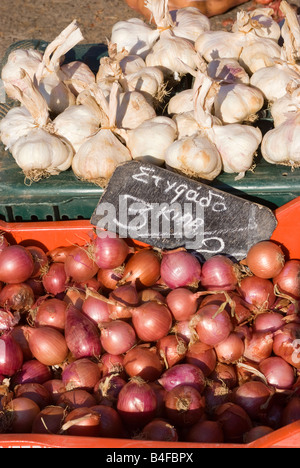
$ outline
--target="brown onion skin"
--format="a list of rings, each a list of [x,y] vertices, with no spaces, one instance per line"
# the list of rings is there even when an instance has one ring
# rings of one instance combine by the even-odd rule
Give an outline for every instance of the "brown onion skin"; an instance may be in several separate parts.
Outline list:
[[[252,273],[256,276],[267,279],[273,278],[279,274],[283,268],[285,263],[285,257],[283,252],[280,246],[275,243],[271,241],[261,241],[252,246],[249,250],[247,255],[246,260],[247,265]]]
[[[43,364],[47,366],[52,366],[61,364],[67,357],[69,350],[65,338],[62,333],[55,329],[50,327],[42,327],[38,328],[32,329],[27,333],[29,333],[28,340],[30,349],[34,357],[38,360]]]
[[[233,394],[235,403],[243,408],[254,421],[256,419],[258,414],[263,411],[264,405],[269,401],[272,394],[271,389],[264,383],[260,381],[250,381],[243,384],[236,388]]]
[[[63,383],[67,390],[70,389],[80,388],[88,391],[92,391],[94,387],[99,380],[101,375],[101,371],[97,363],[92,362],[89,358],[83,358],[68,364],[63,370],[61,378]]]
[[[32,434],[59,434],[65,417],[65,411],[62,407],[58,406],[48,406],[43,409],[38,413],[33,422],[32,429]]]
[[[100,431],[100,415],[89,407],[80,407],[72,410],[66,417],[64,421],[63,430],[67,422],[68,423],[74,421],[74,424],[64,430],[66,434],[71,436],[94,437],[99,437]]]
[[[243,355],[245,347],[244,345],[244,341],[240,338],[238,334],[232,331],[227,338],[215,346],[215,349],[217,356],[219,362],[230,364],[235,362],[239,360]]]
[[[5,410],[11,412],[12,416],[11,429],[10,429],[12,433],[31,433],[34,420],[36,416],[40,413],[40,409],[36,403],[32,400],[24,397],[15,398],[6,405]]]
[[[67,303],[59,299],[55,298],[47,298],[38,306],[35,319],[35,326],[39,327],[44,326],[49,326],[54,328],[63,333],[65,326],[65,322]]]
[[[150,249],[142,249],[144,250],[137,251],[129,260],[126,264],[124,269],[123,276],[127,283],[135,284],[138,291],[142,289],[152,287],[157,282],[160,277],[160,260],[156,252]]]
[[[187,345],[183,339],[174,335],[169,334],[159,340],[156,345],[158,350],[159,354],[166,364],[166,367],[171,367],[180,362],[185,358],[187,350]]]
[[[85,390],[81,389],[76,389],[67,391],[61,394],[56,404],[64,408],[73,409],[84,407],[88,407],[95,406],[97,403],[96,398],[91,394]]]
[[[141,346],[137,346],[130,350],[125,354],[123,363],[125,371],[129,377],[139,377],[146,381],[150,382],[157,380],[160,376],[164,368],[162,363],[157,353],[156,348],[149,349]]]
[[[273,278],[273,283],[278,286],[280,292],[291,296],[296,299],[300,299],[300,260],[288,260],[279,274]]]
[[[30,278],[34,270],[34,263],[33,258],[29,251],[24,247],[18,244],[19,245],[10,245],[0,252],[0,281],[9,284],[23,283]]]
[[[187,363],[195,365],[199,367],[202,371],[207,378],[212,372],[215,368],[217,361],[216,353],[214,348],[201,342],[202,341],[197,341],[197,342],[189,344],[185,360]]]
[[[195,327],[199,340],[204,343],[208,345],[214,346],[226,339],[229,335],[233,328],[229,315],[226,310],[219,312],[219,306],[211,304],[209,304],[200,308],[197,313],[197,318]]]
[[[293,367],[280,357],[274,356],[276,357],[271,356],[260,363],[259,367],[260,371],[264,374],[267,380],[269,385],[273,386],[279,389],[291,389],[295,381],[294,371]]]
[[[205,411],[205,398],[200,393],[200,392],[190,385],[178,385],[168,392],[167,392],[165,401],[166,413],[167,419],[176,426],[183,427],[194,424],[202,417]]]
[[[25,397],[30,399],[34,401],[39,407],[41,409],[51,404],[52,398],[50,393],[44,385],[35,383],[29,383],[16,386],[14,390],[15,396],[17,398],[21,397]]]

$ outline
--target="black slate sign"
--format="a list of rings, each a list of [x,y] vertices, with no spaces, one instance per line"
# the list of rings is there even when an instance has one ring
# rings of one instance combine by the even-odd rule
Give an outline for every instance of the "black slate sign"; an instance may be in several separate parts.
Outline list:
[[[276,219],[272,211],[264,206],[214,188],[171,171],[151,164],[132,161],[121,165],[116,169],[107,186],[91,218],[91,223],[98,228],[117,233],[120,237],[135,239],[162,249],[170,250],[180,247],[200,252],[204,259],[216,254],[224,254],[232,256],[239,260],[245,257],[250,247],[260,240],[265,240],[270,238],[277,224]]]

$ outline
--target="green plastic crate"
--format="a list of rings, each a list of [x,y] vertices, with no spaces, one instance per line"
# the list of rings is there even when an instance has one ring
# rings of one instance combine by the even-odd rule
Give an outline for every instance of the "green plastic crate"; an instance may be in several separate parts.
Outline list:
[[[11,155],[0,145],[0,219],[10,222],[21,221],[90,219],[104,190],[93,184],[81,181],[76,178],[71,169],[60,174],[26,186],[22,171],[15,163]],[[248,171],[242,180],[234,181],[236,174],[232,175],[223,173],[212,182],[213,186],[220,189],[262,204],[274,209],[290,201],[300,195],[300,169],[292,170],[288,167],[271,165],[265,161],[258,155],[255,161],[256,166],[253,172]],[[70,62],[74,60],[81,60],[88,64],[93,71],[97,73],[100,58],[107,55],[107,46],[103,44],[83,44],[75,47],[66,55],[65,62]],[[3,66],[6,62],[8,54],[15,48],[33,48],[44,51],[48,43],[44,41],[34,40],[16,42],[8,49],[2,61]],[[0,105],[0,117],[5,115],[9,108],[19,104],[6,98],[6,102]],[[263,132],[272,127],[272,121],[263,114],[259,124]]]

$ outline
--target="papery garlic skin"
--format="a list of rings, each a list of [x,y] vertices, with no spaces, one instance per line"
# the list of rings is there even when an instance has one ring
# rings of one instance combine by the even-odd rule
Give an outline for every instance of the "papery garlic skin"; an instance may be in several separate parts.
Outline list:
[[[259,37],[272,39],[278,43],[281,33],[280,26],[272,17],[274,10],[271,8],[264,7],[266,8],[257,8],[254,10],[248,12],[242,11],[238,12],[236,21],[232,24],[232,32],[244,31],[246,33],[252,31]]]
[[[211,30],[203,33],[199,36],[195,43],[195,48],[198,53],[205,58],[207,62],[214,60],[226,58],[234,59],[238,60],[242,50],[243,44],[243,37],[238,33],[234,33],[226,31],[215,31]]]
[[[163,73],[159,68],[155,67],[148,67],[144,66],[146,67],[141,68],[135,72],[125,75],[120,81],[121,84],[125,92],[130,91],[137,91],[143,94],[150,103],[153,104],[155,100],[161,101],[164,96],[164,77]]]
[[[113,25],[110,41],[111,42],[116,44],[118,52],[122,51],[122,49],[126,49],[130,55],[137,54],[143,59],[145,59],[147,55],[159,37],[159,30],[154,29],[138,18],[132,18],[125,21],[119,21]]]
[[[39,90],[45,99],[51,111],[55,115],[57,115],[64,111],[68,106],[76,104],[76,97],[65,84],[57,74],[53,73],[45,77],[42,82],[39,83]]]
[[[1,74],[1,78],[3,81],[4,86],[7,96],[13,99],[17,99],[17,95],[14,86],[18,86],[23,92],[25,84],[19,72],[23,69],[27,72],[31,79],[33,79],[38,67],[42,61],[43,54],[37,50],[31,49],[16,49],[11,52],[8,57],[6,63],[3,67]]]
[[[100,121],[100,117],[85,105],[74,105],[69,107],[55,118],[53,122],[54,130],[56,134],[65,138],[72,145],[74,152],[78,151],[80,147],[85,141],[99,130]]]
[[[36,123],[28,110],[23,106],[15,107],[10,109],[4,118],[1,119],[0,124],[0,138],[6,149],[10,149],[11,146],[21,137],[25,135],[36,127]]]
[[[277,164],[294,167],[300,167],[300,112],[290,116],[290,117],[281,124],[275,128],[270,130],[264,135],[261,146],[261,151],[262,155],[266,161],[272,164]]]
[[[75,155],[72,162],[72,168],[76,176],[80,179],[85,180],[100,185],[105,185],[112,175],[117,166],[132,159],[129,151],[110,130],[100,129],[96,135],[89,138],[79,149]]]
[[[227,83],[221,85],[214,102],[214,113],[224,124],[233,123],[241,123],[245,121],[252,121],[257,113],[264,105],[264,97],[261,91],[253,87],[238,83],[236,84],[225,84]]]
[[[261,90],[266,100],[272,103],[286,94],[287,88],[289,84],[294,83],[300,82],[300,74],[298,73],[286,64],[277,64],[270,67],[263,68],[258,70],[251,76],[250,80],[250,84],[255,87]]]
[[[79,61],[74,61],[69,63],[61,65],[61,70],[63,79],[65,83],[69,88],[72,93],[77,97],[79,93],[95,82],[95,76],[89,66],[83,62]]]
[[[161,166],[165,163],[164,155],[167,148],[173,143],[177,136],[177,127],[174,121],[168,117],[158,116],[144,122],[139,126],[133,130],[128,131],[126,142],[126,145],[129,149],[133,158],[141,161]]]
[[[194,70],[197,68],[198,62],[197,54],[192,44],[188,40],[175,36],[172,30],[166,30],[160,33],[160,38],[153,46],[145,60],[147,66],[158,67],[163,71],[165,78],[171,77],[175,74],[181,75],[182,74],[186,74],[186,70],[182,62]]]
[[[208,63],[207,70],[208,76],[218,81],[221,81],[229,83],[239,83],[250,84],[250,78],[248,74],[243,67],[239,64],[238,60],[232,59],[219,59],[213,60]]]
[[[191,137],[186,137],[176,141],[165,151],[165,161],[168,166],[190,177],[201,179],[212,180],[218,176],[222,169],[222,164],[221,157],[215,145],[206,137],[199,134]]]
[[[168,114],[171,115],[183,113],[188,112],[193,112],[194,107],[193,100],[194,96],[194,92],[193,89],[188,89],[183,91],[182,91],[175,95],[169,100],[168,107]]]
[[[206,133],[206,130],[199,124],[195,118],[195,114],[193,110],[192,112],[187,112],[173,115],[173,119],[177,126],[178,135],[178,139],[181,139],[185,137],[192,136],[200,132]],[[222,122],[215,116],[211,116],[211,125],[222,125]]]
[[[127,74],[134,73],[146,66],[145,61],[138,55],[127,55],[121,60],[120,60],[119,64],[123,73],[126,75]]]
[[[222,158],[224,172],[229,173],[239,173],[235,180],[242,178],[247,170],[249,170],[253,165],[254,157],[262,140],[262,134],[259,128],[256,128],[249,125],[233,124],[229,124],[224,126],[219,125],[215,125],[206,133],[215,144]]]
[[[70,168],[74,153],[73,149],[69,143],[41,128],[35,128],[26,135],[19,138],[10,149],[11,152],[16,162],[28,179],[32,181],[37,181],[42,178],[57,174]]]
[[[270,110],[273,120],[274,127],[278,127],[282,123],[286,121],[290,116],[300,111],[300,85],[294,92],[288,92],[282,97],[278,99],[271,105]]]
[[[156,113],[154,108],[147,100],[144,95],[137,91],[130,92],[118,93],[118,100],[116,118],[116,126],[119,128],[129,129],[133,129],[137,127],[145,121],[151,118],[156,117]]]
[[[177,37],[181,37],[190,41],[194,44],[200,34],[206,31],[210,30],[210,21],[208,17],[201,13],[199,9],[194,7],[185,7],[170,12],[171,17],[174,23],[172,30]]]
[[[245,45],[242,50],[239,57],[239,62],[243,67],[250,75],[255,73],[258,70],[263,68],[270,67],[274,66],[275,60],[281,58],[281,49],[280,45],[271,39],[264,38],[260,38],[253,36],[253,40],[249,39],[248,44]]]

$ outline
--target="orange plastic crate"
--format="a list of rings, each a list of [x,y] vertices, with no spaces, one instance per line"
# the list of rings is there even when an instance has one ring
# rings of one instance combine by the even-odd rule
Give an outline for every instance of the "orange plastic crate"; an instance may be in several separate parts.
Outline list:
[[[59,435],[19,434],[0,434],[0,448],[30,447],[69,448],[120,448],[132,449],[143,448],[193,449],[204,448],[293,448],[300,447],[300,420],[294,423],[279,429],[249,444],[204,444],[180,442],[173,443],[169,442],[157,442],[133,440],[79,437]],[[39,245],[48,250],[63,246],[74,244],[84,245],[94,234],[94,227],[86,220],[63,221],[12,223],[0,222],[0,231],[4,232],[10,242],[26,245]],[[294,200],[279,208],[275,212],[278,224],[272,236],[272,240],[282,244],[285,248],[289,258],[300,259],[300,196]]]

